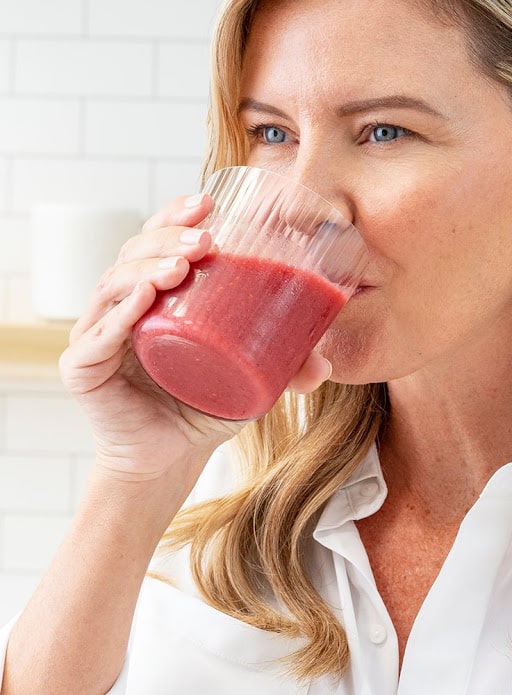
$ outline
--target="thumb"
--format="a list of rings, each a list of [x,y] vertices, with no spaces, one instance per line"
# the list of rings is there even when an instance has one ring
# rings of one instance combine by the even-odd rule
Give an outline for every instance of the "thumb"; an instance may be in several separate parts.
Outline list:
[[[313,351],[308,357],[297,374],[294,376],[289,385],[290,389],[298,393],[309,393],[314,391],[324,382],[330,379],[332,372],[332,364],[318,352]]]

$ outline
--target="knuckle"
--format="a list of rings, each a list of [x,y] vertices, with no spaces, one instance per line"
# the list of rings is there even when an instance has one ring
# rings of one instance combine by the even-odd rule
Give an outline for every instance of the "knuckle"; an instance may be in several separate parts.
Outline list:
[[[168,209],[164,208],[149,218],[144,224],[142,228],[142,233],[147,234],[166,226],[172,223],[171,221],[172,215]]]
[[[147,234],[150,230],[154,228],[154,221],[156,216],[152,216],[152,217],[147,220],[146,220],[141,229],[142,234]]]
[[[89,324],[90,320],[88,313],[86,312],[78,319],[72,327],[69,334],[69,339],[68,348],[74,345],[81,337]]]
[[[133,237],[127,240],[121,247],[119,251],[116,263],[117,264],[126,262],[132,255],[132,249],[135,243],[135,239],[138,239],[138,234],[137,237]]]
[[[173,235],[169,235],[164,238],[158,240],[155,250],[155,256],[158,258],[163,258],[177,255],[177,251],[178,245],[176,240]]]
[[[142,233],[147,233],[160,228],[181,224],[182,218],[187,217],[187,211],[184,207],[184,202],[187,196],[182,196],[173,199],[166,205],[148,219],[144,224],[142,228]]]
[[[96,286],[95,291],[96,295],[103,299],[110,298],[113,293],[112,289],[114,282],[114,278],[116,274],[116,269],[114,266],[110,266],[102,275],[99,280]]]

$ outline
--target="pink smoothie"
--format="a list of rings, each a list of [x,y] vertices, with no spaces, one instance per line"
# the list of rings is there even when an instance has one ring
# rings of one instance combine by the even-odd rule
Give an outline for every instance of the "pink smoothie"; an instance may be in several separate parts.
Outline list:
[[[343,291],[317,275],[270,260],[219,253],[212,253],[191,266],[191,272],[180,286],[170,292],[159,292],[154,304],[135,326],[132,338],[133,349],[143,368],[158,385],[183,402],[205,413],[226,419],[241,420],[259,418],[271,408],[346,301]]]

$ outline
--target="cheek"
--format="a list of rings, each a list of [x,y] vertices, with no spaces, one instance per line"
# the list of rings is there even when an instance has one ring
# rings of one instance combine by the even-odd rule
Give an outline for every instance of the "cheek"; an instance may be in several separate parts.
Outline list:
[[[512,298],[512,238],[509,221],[512,217],[512,175],[509,165],[500,167],[496,161],[482,165],[483,157],[476,161],[467,154],[456,161],[450,152],[449,163],[440,157],[401,164],[382,163],[382,172],[375,163],[364,172],[358,171],[352,191],[352,201],[356,214],[354,222],[364,236],[372,254],[374,275],[382,284],[375,296],[350,309],[350,303],[318,347],[334,363],[333,380],[348,383],[362,383],[400,378],[441,355],[480,337],[499,317],[510,314]]]
[[[481,152],[465,151],[455,156],[453,152],[414,157],[395,163],[376,161],[359,172],[355,205],[357,212],[356,225],[364,235],[368,245],[378,254],[400,263],[402,259],[410,262],[412,256],[419,258],[423,252],[433,261],[444,263],[454,257],[467,256],[474,252],[487,253],[508,242],[510,237],[509,222],[512,217],[512,171],[509,158],[497,152],[487,152],[485,157]]]
[[[410,170],[402,168],[392,173],[387,171],[385,176],[366,178],[365,188],[355,207],[358,211],[355,225],[359,228],[371,250],[379,257],[384,257],[400,266],[404,263],[410,263],[412,258],[420,258],[423,253],[433,253],[436,248],[441,253],[446,244],[447,230],[456,226],[459,215],[460,203],[454,199],[453,191],[454,187],[452,177],[426,173],[421,167],[416,166]]]

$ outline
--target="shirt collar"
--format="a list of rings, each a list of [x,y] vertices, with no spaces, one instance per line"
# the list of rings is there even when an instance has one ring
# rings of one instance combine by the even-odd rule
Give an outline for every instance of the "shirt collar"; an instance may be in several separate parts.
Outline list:
[[[364,518],[376,512],[382,505],[387,495],[387,490],[379,460],[376,446],[374,443],[358,468],[340,489],[335,492],[327,503],[322,513],[315,529],[315,534],[320,533],[338,528],[347,522]]]
[[[490,497],[504,497],[509,498],[512,494],[512,461],[500,467],[495,473],[494,473],[485,486],[480,496],[480,499]]]
[[[379,510],[387,496],[387,487],[383,476],[376,445],[373,444],[360,466],[345,483],[331,496],[324,509],[315,528],[314,535],[338,528],[349,521],[354,521],[367,517]],[[512,461],[498,469],[490,479],[481,494],[480,499],[494,496],[498,497],[512,495]]]

